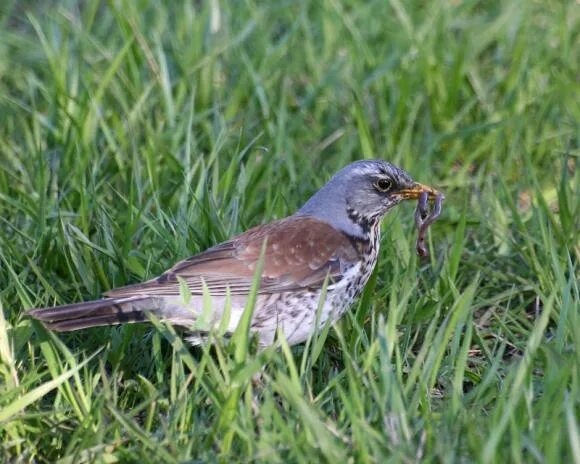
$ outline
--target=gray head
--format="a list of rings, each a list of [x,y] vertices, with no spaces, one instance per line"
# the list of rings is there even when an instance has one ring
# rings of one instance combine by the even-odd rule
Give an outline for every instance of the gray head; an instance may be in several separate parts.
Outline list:
[[[313,216],[325,221],[353,236],[361,237],[366,235],[370,227],[378,223],[389,210],[405,199],[417,199],[421,192],[427,192],[431,197],[437,193],[434,189],[415,182],[405,171],[385,161],[379,160],[361,160],[348,165],[331,178],[329,182],[307,201],[297,214]]]

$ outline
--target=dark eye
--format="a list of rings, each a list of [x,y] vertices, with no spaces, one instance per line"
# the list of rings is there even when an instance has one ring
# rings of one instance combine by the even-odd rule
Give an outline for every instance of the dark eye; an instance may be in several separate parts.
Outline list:
[[[377,180],[375,184],[375,186],[378,190],[382,192],[386,192],[390,190],[391,189],[393,184],[391,180],[384,178],[380,178],[382,179]]]

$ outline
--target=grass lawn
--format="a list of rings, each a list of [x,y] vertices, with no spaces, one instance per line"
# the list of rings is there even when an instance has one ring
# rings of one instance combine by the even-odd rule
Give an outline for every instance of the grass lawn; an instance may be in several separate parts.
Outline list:
[[[0,8],[0,462],[145,462],[463,462],[580,463],[580,7],[577,1],[379,0],[243,1],[44,1],[4,0]],[[249,227],[291,214],[337,170],[355,159],[384,158],[408,170],[418,181],[436,186],[447,194],[442,217],[429,231],[430,260],[422,261],[415,255],[414,204],[403,205],[384,219],[380,262],[361,299],[341,322],[302,346],[257,352],[250,343],[190,349],[170,326],[143,324],[54,335],[22,315],[26,309],[97,298],[106,289],[151,278],[176,262]],[[261,371],[261,384],[251,381]]]

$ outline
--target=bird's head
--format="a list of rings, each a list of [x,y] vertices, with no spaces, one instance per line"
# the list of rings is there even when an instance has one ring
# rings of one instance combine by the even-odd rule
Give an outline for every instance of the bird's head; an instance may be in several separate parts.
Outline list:
[[[341,170],[300,209],[298,213],[314,216],[326,221],[352,235],[357,236],[366,235],[368,228],[377,223],[386,213],[403,200],[417,200],[422,192],[426,192],[431,199],[440,193],[434,189],[414,181],[407,172],[385,161],[379,160],[362,160],[350,164]]]

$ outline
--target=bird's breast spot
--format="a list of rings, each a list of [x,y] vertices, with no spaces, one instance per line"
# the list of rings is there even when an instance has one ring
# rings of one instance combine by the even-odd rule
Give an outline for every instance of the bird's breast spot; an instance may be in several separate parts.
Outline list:
[[[339,282],[335,284],[329,285],[328,289],[341,289],[347,287],[352,284],[352,282],[358,277],[360,270],[361,266],[360,262],[343,271],[343,278]]]

